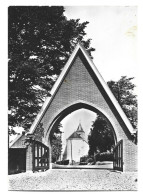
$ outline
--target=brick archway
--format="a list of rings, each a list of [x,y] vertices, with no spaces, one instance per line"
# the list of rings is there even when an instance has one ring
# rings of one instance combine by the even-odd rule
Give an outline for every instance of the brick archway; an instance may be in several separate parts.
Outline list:
[[[132,171],[137,170],[137,146],[131,141],[132,135],[134,132],[133,128],[125,114],[119,104],[110,90],[106,82],[105,82],[88,54],[81,44],[79,43],[76,47],[57,80],[51,91],[51,97],[48,97],[39,113],[36,118],[30,129],[30,134],[34,135],[39,124],[43,124],[43,131],[40,139],[43,144],[48,145],[49,143],[48,141],[49,135],[53,127],[63,117],[71,111],[78,108],[82,106],[94,111],[99,112],[105,116],[110,122],[114,130],[116,137],[117,142],[123,139],[123,148],[124,170],[127,171]],[[33,154],[28,153],[28,157]],[[28,162],[31,163],[31,161]]]
[[[104,117],[107,122],[110,126],[113,134],[115,146],[117,142],[117,138],[116,133],[111,122],[109,120],[104,114],[92,105],[88,104],[84,102],[78,102],[77,104],[77,102],[69,106],[63,110],[54,118],[49,127],[49,129],[47,129],[45,136],[45,144],[50,148],[49,157],[50,161],[49,159],[49,167],[52,168],[51,161],[52,163],[51,157],[52,159],[51,149],[50,136],[55,130],[60,122],[67,116],[73,112],[80,109],[84,109],[92,111],[95,113],[99,114],[99,115]]]
[[[108,117],[104,115],[106,114],[104,114],[94,106],[90,104],[83,102],[77,102],[79,103],[75,102],[77,103],[72,104],[64,109],[54,118],[49,126],[49,127],[46,132],[45,136],[45,140],[47,141],[48,139],[47,145],[49,145],[50,134],[55,130],[58,125],[64,118],[70,114],[75,111],[83,108],[94,112],[95,113],[99,114],[99,115],[104,117],[105,119],[110,125],[111,126],[114,137],[115,145],[117,142],[117,136],[111,121],[107,118]],[[45,143],[46,145],[46,141]]]

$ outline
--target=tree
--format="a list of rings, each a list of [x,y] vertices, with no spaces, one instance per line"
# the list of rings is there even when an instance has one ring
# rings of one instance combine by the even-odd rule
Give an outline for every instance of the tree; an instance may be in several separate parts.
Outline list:
[[[94,49],[90,47],[90,39],[84,40],[86,25],[87,27],[88,22],[80,23],[79,19],[73,20],[74,19],[68,20],[64,15],[64,7],[60,6],[43,7],[33,6],[14,6],[8,8],[8,56],[9,60],[8,65],[8,101],[9,119],[8,117],[9,125],[9,133],[13,133],[13,127],[18,126],[22,126],[27,132],[31,125],[45,98],[45,97],[50,96],[50,91],[53,85],[70,55],[77,42],[81,41],[84,46],[88,51],[90,55]]]
[[[122,76],[120,80],[116,82],[115,81],[111,81],[107,82],[108,85],[118,102],[125,113],[127,117],[131,123],[134,129],[135,128],[137,131],[137,101],[136,96],[134,93],[134,91],[135,85],[131,82],[133,78],[127,78],[126,76]],[[96,120],[94,122],[90,131],[89,138],[88,136],[89,148],[89,154],[93,155],[95,151],[96,153],[98,149],[101,152],[103,152],[112,148],[114,138],[113,137],[112,130],[110,126],[102,116],[98,116]],[[135,136],[133,139],[134,142],[137,143],[137,132]]]
[[[61,136],[60,135],[56,135],[56,139],[53,139],[51,143],[52,149],[52,162],[54,162],[58,161],[59,158],[61,154],[62,150],[62,145]]]
[[[60,122],[59,124],[54,132],[50,135],[50,139],[52,150],[52,162],[54,162],[58,160],[61,154],[62,150],[62,138],[61,140],[62,130],[61,132],[62,125]]]
[[[94,122],[93,123],[91,129],[90,128],[90,133],[88,137],[89,149],[89,155],[94,155],[94,153],[101,152],[111,151],[111,150],[115,143],[114,142],[114,136],[111,127],[107,121],[103,117],[98,115]]]
[[[110,81],[107,83],[112,92],[117,100],[121,107],[125,113],[127,117],[131,123],[134,129],[137,129],[137,99],[135,93],[134,95],[134,91],[135,85],[131,82],[133,78],[127,78],[126,76],[122,76],[120,80],[116,82],[114,81]]]

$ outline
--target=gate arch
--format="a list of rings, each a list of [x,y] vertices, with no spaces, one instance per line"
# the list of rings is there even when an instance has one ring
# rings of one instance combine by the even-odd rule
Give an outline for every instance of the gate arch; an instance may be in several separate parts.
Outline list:
[[[105,114],[98,109],[96,107],[89,103],[85,103],[85,101],[77,101],[79,102],[74,102],[74,103],[68,106],[58,113],[55,118],[54,118],[49,126],[48,130],[46,131],[45,138],[48,142],[47,145],[51,146],[50,145],[50,137],[51,133],[53,133],[56,128],[61,121],[67,116],[71,113],[75,111],[84,108],[82,109],[86,109],[94,112],[95,113],[96,113],[104,117],[107,122],[111,126],[114,137],[114,141],[116,145],[117,141],[117,136],[114,128],[112,123]]]
[[[60,122],[67,116],[73,112],[80,109],[86,109],[94,112],[95,113],[96,113],[104,117],[107,122],[110,126],[113,133],[114,140],[115,146],[117,143],[117,136],[114,128],[111,122],[106,115],[101,112],[101,111],[91,104],[84,101],[79,101],[77,102],[73,102],[75,103],[71,104],[58,113],[52,121],[47,131],[46,132],[45,138],[47,142],[45,142],[46,146],[47,144],[49,148],[49,168],[52,168],[52,163],[51,165],[52,160],[52,156],[51,152],[53,151],[51,149],[50,136],[53,132],[54,134],[54,131],[57,127]]]

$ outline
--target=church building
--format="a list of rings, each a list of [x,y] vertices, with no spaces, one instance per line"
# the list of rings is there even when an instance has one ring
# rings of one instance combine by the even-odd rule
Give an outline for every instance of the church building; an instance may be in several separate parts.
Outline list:
[[[85,138],[85,133],[80,123],[79,124],[77,130],[70,135],[67,139],[66,141],[66,145],[65,150],[63,156],[63,160],[69,160],[69,164],[79,163],[80,162],[80,158],[83,156],[87,155],[89,150],[89,146],[88,143]]]

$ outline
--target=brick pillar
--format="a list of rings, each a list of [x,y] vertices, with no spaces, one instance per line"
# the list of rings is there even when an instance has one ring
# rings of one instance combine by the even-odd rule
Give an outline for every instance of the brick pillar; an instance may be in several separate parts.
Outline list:
[[[27,146],[26,155],[26,171],[32,171],[33,168],[32,163],[32,144],[30,144]]]
[[[138,154],[137,149],[137,145],[136,145],[131,141],[130,140],[126,140],[123,147],[123,154],[124,170],[126,172],[132,172],[137,171],[137,167],[138,165],[137,160]]]

